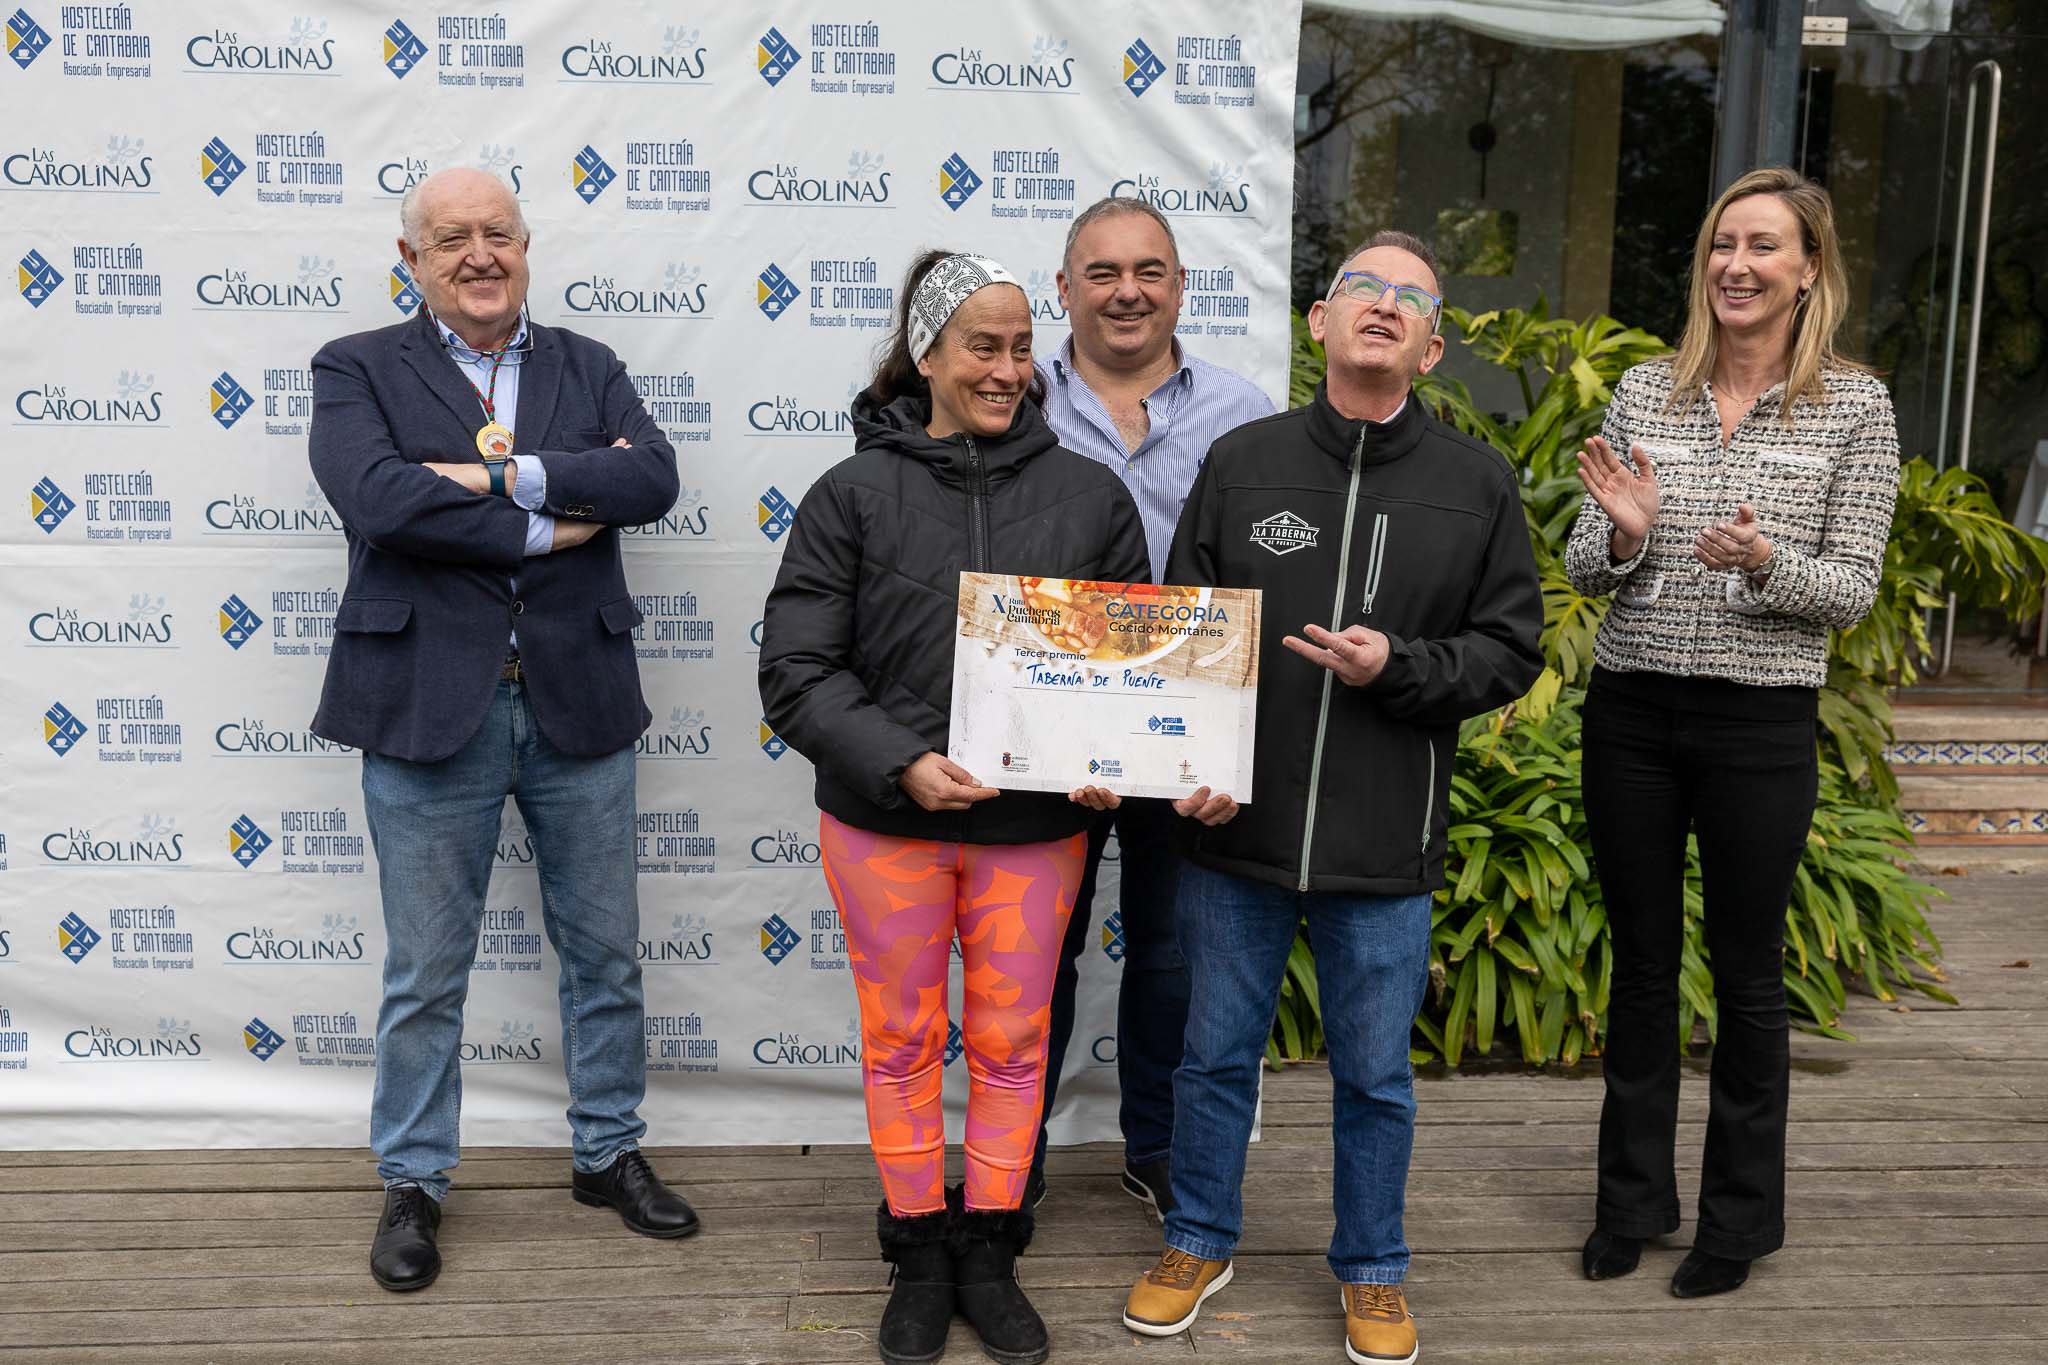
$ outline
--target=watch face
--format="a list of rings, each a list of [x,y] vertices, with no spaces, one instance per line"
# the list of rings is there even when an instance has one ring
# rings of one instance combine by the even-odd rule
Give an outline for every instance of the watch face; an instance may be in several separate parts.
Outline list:
[[[509,458],[513,449],[513,434],[500,424],[493,422],[478,430],[476,443],[480,453],[486,462],[498,462]]]

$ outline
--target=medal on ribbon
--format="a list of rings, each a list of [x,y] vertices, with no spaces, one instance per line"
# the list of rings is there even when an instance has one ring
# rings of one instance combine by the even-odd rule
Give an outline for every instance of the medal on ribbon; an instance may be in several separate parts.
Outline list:
[[[487,461],[500,461],[508,458],[513,451],[514,439],[511,431],[493,419],[477,431],[475,441],[481,456]]]

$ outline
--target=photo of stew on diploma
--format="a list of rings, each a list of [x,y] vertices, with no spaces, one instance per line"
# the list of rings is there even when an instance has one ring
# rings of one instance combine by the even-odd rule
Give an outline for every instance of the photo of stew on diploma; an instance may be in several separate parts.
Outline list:
[[[1064,792],[1093,784],[1126,796],[1183,797],[1203,785],[1248,804],[1252,799],[1260,598],[1258,590],[1087,581],[967,572],[960,577],[948,756],[989,787]]]

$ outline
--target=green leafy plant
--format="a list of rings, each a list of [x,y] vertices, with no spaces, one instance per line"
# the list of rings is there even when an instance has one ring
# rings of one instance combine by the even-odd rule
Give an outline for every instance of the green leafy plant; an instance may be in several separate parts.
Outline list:
[[[1607,603],[1580,595],[1563,575],[1563,549],[1581,502],[1575,453],[1598,426],[1622,372],[1669,349],[1658,338],[1605,317],[1553,320],[1543,299],[1532,310],[1445,311],[1461,345],[1516,376],[1524,408],[1519,418],[1483,412],[1463,382],[1426,375],[1416,389],[1443,419],[1499,450],[1518,471],[1544,596],[1544,673],[1526,698],[1463,726],[1451,786],[1447,886],[1436,894],[1431,951],[1432,989],[1416,1022],[1414,1058],[1456,1064],[1509,1043],[1526,1064],[1571,1063],[1600,1050],[1612,968],[1604,907],[1592,867],[1580,785],[1580,717],[1595,635]],[[1979,479],[1907,461],[1876,606],[1859,626],[1834,637],[1829,680],[1820,697],[1821,782],[1818,805],[1787,913],[1785,979],[1795,1023],[1840,1038],[1840,1012],[1852,984],[1888,1001],[1905,989],[1949,1001],[1924,908],[1935,893],[1900,866],[1911,843],[1885,753],[1891,734],[1888,686],[1913,680],[1928,649],[1923,613],[1953,590],[1964,603],[2020,613],[2039,600],[2048,547],[2004,522]],[[1320,1051],[1320,1012],[1308,942],[1299,934],[1289,961],[1268,1056],[1277,1063]],[[1681,1041],[1702,1021],[1712,1038],[1718,1022],[1701,926],[1702,898],[1696,849],[1689,849],[1683,901],[1686,922],[1679,983]],[[1323,375],[1324,354],[1296,315],[1291,398],[1306,403]]]

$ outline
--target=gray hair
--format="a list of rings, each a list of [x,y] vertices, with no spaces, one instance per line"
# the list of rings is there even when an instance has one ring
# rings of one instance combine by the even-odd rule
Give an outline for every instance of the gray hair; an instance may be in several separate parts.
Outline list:
[[[1438,294],[1443,292],[1442,275],[1436,254],[1428,243],[1415,235],[1395,229],[1385,229],[1377,232],[1353,248],[1343,257],[1326,293],[1326,298],[1334,292],[1346,266],[1362,252],[1381,247],[1392,247],[1408,252],[1422,261],[1430,272]]]
[[[425,249],[423,238],[425,224],[422,220],[421,191],[435,176],[429,175],[407,186],[402,195],[399,207],[402,237],[417,252]],[[480,168],[468,168],[487,175],[501,187],[512,207],[516,228],[523,239],[530,236],[516,192],[506,180],[494,172],[484,171]]]
[[[1177,241],[1170,222],[1154,205],[1142,198],[1112,195],[1096,201],[1076,215],[1066,236],[1061,263],[1063,271],[1068,265],[1078,237],[1085,228],[1096,221],[1117,216],[1138,215],[1150,218],[1166,236],[1176,264],[1181,264]]]

